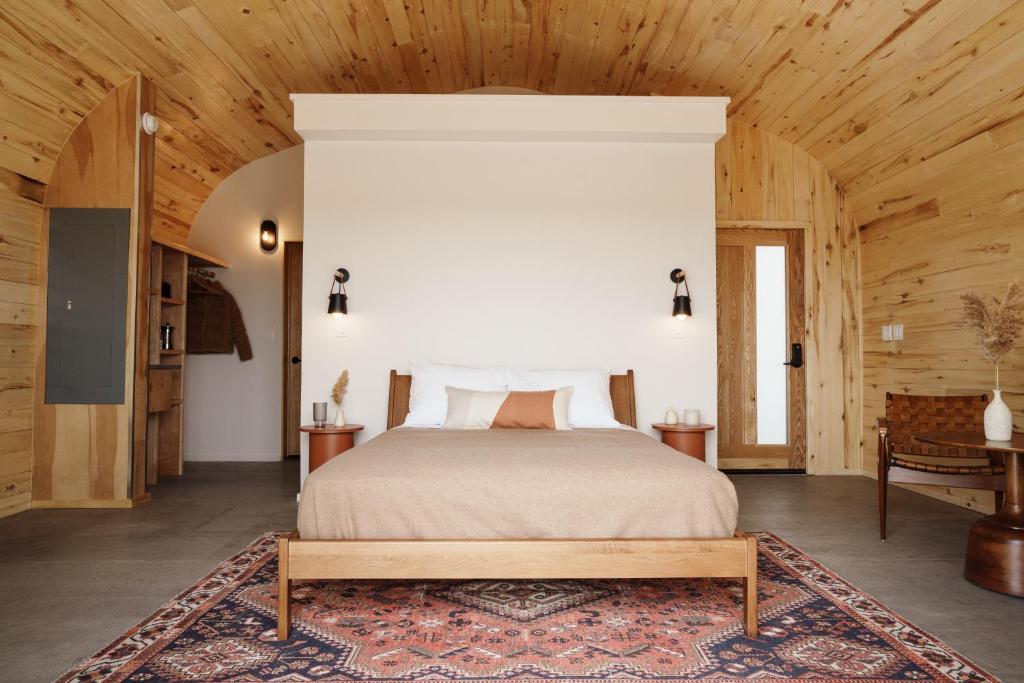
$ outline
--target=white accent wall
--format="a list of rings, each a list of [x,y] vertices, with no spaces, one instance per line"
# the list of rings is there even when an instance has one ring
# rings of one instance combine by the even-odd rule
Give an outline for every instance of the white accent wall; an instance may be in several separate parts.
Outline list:
[[[301,145],[247,164],[222,182],[203,205],[194,222],[188,244],[230,261],[231,269],[216,269],[217,277],[233,295],[239,305],[253,349],[253,359],[242,363],[236,355],[187,355],[185,362],[185,460],[258,461],[278,461],[282,454],[283,275],[283,241],[302,240],[303,206],[303,149]],[[258,245],[258,226],[264,217],[278,221],[279,243],[277,253],[263,254]]]
[[[297,129],[305,138],[305,168],[302,421],[311,421],[312,402],[324,400],[343,367],[352,373],[345,417],[367,426],[359,441],[384,431],[389,369],[405,371],[410,360],[536,368],[604,367],[616,372],[635,370],[638,420],[643,432],[662,419],[667,408],[699,408],[707,421],[715,421],[717,398],[715,279],[714,142],[725,132],[724,98],[599,98],[459,95],[453,96],[295,96]],[[350,269],[349,314],[340,324],[326,314],[331,275],[338,266]],[[695,317],[682,322],[671,318],[673,286],[668,273],[677,266],[688,271]],[[708,460],[715,462],[715,436],[711,435]]]

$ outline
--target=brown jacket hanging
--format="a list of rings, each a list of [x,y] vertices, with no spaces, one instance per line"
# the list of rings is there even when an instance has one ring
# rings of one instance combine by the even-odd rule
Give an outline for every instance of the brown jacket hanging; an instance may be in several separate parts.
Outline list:
[[[192,277],[189,282],[187,306],[186,349],[188,354],[231,354],[237,346],[240,361],[246,361],[252,358],[253,354],[240,311],[232,295],[218,282],[204,278]]]

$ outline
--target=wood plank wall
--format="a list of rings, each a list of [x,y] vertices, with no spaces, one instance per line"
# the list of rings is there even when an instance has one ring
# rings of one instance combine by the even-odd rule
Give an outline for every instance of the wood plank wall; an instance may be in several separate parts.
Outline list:
[[[39,258],[39,229],[43,214],[42,202],[45,188],[41,181],[42,170],[26,159],[20,159],[17,150],[0,145],[0,172],[0,517],[28,509],[31,501],[31,477],[35,332],[37,321],[37,266]],[[0,128],[6,131],[8,124],[0,119]]]
[[[862,471],[860,345],[859,238],[844,194],[824,166],[790,142],[730,118],[727,133],[716,145],[716,187],[717,219],[720,229],[743,227],[805,229],[806,338],[807,436],[807,471],[816,474],[858,474]]]
[[[884,414],[884,393],[950,394],[988,392],[994,385],[992,366],[985,362],[971,332],[962,327],[959,294],[967,290],[997,297],[1011,280],[1024,277],[1024,73],[1019,69],[1014,77],[1017,89],[928,137],[906,141],[912,143],[898,165],[879,165],[855,178],[850,197],[862,240],[864,295],[864,431],[866,473],[875,477],[876,419]],[[1004,398],[1014,412],[1015,429],[1024,431],[1024,344],[1019,344],[1003,362],[1001,376]],[[992,492],[915,486],[921,493],[988,513],[994,507]],[[904,324],[903,342],[881,342],[881,325],[892,322]]]

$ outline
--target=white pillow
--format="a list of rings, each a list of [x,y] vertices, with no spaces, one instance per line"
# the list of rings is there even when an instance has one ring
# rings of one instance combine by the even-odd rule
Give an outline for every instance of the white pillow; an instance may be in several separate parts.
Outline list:
[[[409,406],[409,413],[403,425],[407,427],[439,427],[445,420],[447,412],[447,401],[446,386],[482,391],[507,391],[507,370],[503,368],[477,368],[453,365],[422,363],[410,363],[411,384]]]
[[[573,390],[569,401],[568,422],[572,428],[616,428],[621,426],[615,419],[610,393],[610,371],[599,369],[585,370],[510,370],[508,374],[508,390],[513,391],[542,391],[571,386]]]

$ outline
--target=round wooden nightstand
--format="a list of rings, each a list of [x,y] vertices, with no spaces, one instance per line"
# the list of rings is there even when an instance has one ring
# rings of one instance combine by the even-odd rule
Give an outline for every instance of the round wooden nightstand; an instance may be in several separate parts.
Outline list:
[[[651,426],[661,433],[662,443],[699,460],[705,461],[706,445],[706,433],[715,429],[714,425],[704,424],[689,426],[682,424],[671,425],[662,423],[655,423]]]
[[[309,434],[309,471],[311,472],[332,458],[354,446],[354,434],[364,429],[364,425],[352,424],[341,426],[327,425],[323,427],[318,427],[314,425],[302,425],[299,430]]]

